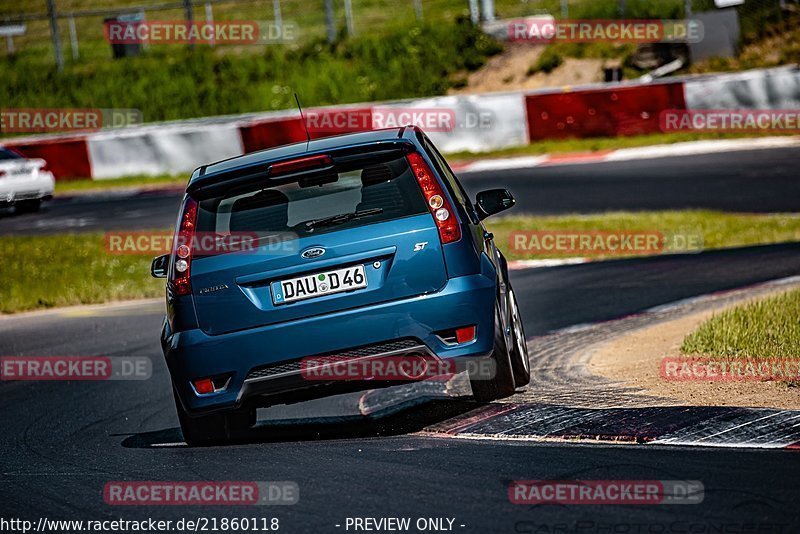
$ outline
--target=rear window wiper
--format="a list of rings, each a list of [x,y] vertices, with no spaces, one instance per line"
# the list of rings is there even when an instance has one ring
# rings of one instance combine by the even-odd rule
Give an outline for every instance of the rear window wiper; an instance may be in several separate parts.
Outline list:
[[[313,230],[314,228],[342,224],[353,220],[380,214],[384,212],[383,208],[370,208],[372,209],[362,210],[350,213],[345,213],[319,219],[308,221],[304,223],[307,231]]]

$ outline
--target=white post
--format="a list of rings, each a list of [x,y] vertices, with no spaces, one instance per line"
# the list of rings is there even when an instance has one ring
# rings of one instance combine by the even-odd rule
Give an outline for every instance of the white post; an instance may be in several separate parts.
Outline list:
[[[472,23],[477,25],[480,21],[480,15],[479,11],[478,0],[469,0],[469,4],[470,16]]]
[[[414,0],[414,6],[416,18],[418,21],[422,21],[424,17],[423,16],[423,9],[422,0]]]
[[[9,54],[9,55],[14,53],[15,51],[12,35],[8,35],[6,36],[7,42],[7,50]]]
[[[280,0],[273,0],[273,6],[274,20],[275,26],[280,36],[283,36],[282,16]]]
[[[344,0],[344,6],[346,22],[346,25],[348,36],[354,36],[355,34],[353,17],[352,6],[352,0]]]
[[[210,2],[206,2],[204,6],[206,22],[212,25],[214,21],[213,14],[213,7]],[[209,46],[215,46],[215,39],[212,38],[209,42]]]
[[[491,22],[495,20],[494,0],[482,0],[482,17],[485,22]]]
[[[79,48],[76,27],[74,17],[71,13],[68,19],[68,23],[70,35],[70,42],[72,53],[73,60],[79,60]]]
[[[565,20],[569,18],[569,11],[568,0],[561,0],[561,18]]]
[[[325,9],[325,13],[327,33],[327,39],[329,43],[334,43],[336,39],[336,30],[335,26],[333,4],[333,0],[324,0]]]
[[[58,72],[63,72],[64,64],[64,59],[59,32],[55,2],[54,0],[47,0],[48,15],[50,23],[51,38],[53,43],[54,53],[56,61]]]

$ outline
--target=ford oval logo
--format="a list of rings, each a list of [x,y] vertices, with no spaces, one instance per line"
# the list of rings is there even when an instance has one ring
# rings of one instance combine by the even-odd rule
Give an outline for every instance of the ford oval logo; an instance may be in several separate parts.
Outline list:
[[[302,252],[301,256],[307,259],[311,259],[320,257],[326,253],[326,249],[319,247],[313,247],[315,248],[310,248]]]

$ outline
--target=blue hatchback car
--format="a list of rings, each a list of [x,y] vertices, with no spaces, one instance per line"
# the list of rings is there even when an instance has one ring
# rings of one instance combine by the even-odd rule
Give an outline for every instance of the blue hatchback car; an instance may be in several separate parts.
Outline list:
[[[492,362],[490,374],[469,370],[473,395],[482,402],[508,396],[531,379],[523,326],[505,260],[481,220],[512,207],[516,201],[505,188],[483,191],[473,204],[441,154],[419,128],[407,127],[329,137],[260,151],[198,168],[191,176],[178,219],[173,253],[153,260],[152,275],[167,279],[167,310],[161,340],[172,383],[182,431],[189,445],[220,443],[235,437],[255,423],[256,408],[399,383],[381,379],[310,379],[304,371],[309,358],[331,358],[337,361],[356,362],[395,357],[450,362],[473,360]]]

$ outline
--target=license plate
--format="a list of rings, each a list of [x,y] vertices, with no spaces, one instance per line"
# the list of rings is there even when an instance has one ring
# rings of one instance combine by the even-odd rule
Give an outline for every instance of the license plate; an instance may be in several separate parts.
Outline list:
[[[7,171],[8,176],[15,176],[13,177],[29,174],[31,174],[31,170],[23,167],[24,168],[17,168]]]
[[[281,281],[273,286],[275,304],[281,304],[349,291],[366,288],[367,284],[364,265],[355,266],[296,278]]]

